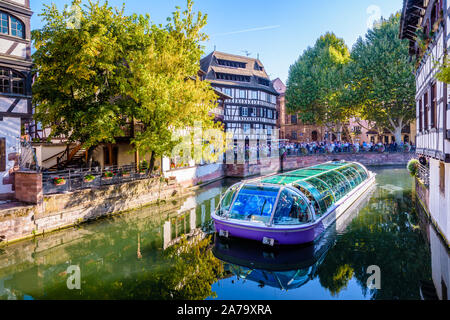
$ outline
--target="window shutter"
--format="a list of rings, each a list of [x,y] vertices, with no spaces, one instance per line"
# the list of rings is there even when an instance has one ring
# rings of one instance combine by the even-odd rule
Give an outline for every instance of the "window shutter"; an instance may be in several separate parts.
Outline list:
[[[5,171],[6,171],[6,139],[4,138],[0,138],[0,172]]]

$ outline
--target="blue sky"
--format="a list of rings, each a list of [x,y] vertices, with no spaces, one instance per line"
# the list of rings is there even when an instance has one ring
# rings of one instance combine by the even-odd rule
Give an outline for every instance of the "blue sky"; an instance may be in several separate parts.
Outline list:
[[[326,0],[322,1],[298,0],[195,0],[195,10],[208,14],[208,24],[204,31],[210,36],[210,40],[204,44],[206,54],[215,48],[219,51],[235,54],[244,55],[248,52],[253,57],[259,56],[272,80],[278,77],[284,81],[287,80],[289,68],[308,46],[312,46],[320,35],[330,31],[343,38],[350,48],[360,36],[364,36],[371,21],[382,16],[386,17],[402,9],[402,0]],[[110,5],[120,7],[125,1],[127,13],[149,13],[153,22],[165,24],[167,18],[177,5],[184,8],[186,0],[109,0]],[[70,4],[72,0],[31,0],[31,4],[34,15],[32,19],[32,29],[42,27],[41,19],[38,15],[42,10],[44,4],[55,3],[59,8],[63,8],[64,4]]]

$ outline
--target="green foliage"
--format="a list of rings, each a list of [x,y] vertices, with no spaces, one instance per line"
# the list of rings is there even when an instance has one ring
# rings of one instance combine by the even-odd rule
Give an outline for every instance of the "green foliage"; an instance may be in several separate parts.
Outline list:
[[[431,280],[430,255],[429,248],[425,243],[419,227],[420,220],[419,215],[415,210],[415,205],[411,191],[392,194],[388,192],[378,191],[377,196],[372,198],[367,206],[363,208],[347,228],[345,233],[341,236],[318,269],[318,275],[321,285],[329,290],[332,295],[336,296],[347,287],[351,279],[356,280],[365,295],[372,300],[413,300],[420,299],[420,280]],[[367,285],[368,275],[367,268],[372,265],[378,265],[382,271],[381,290],[368,290]],[[379,184],[392,184],[400,178],[396,175],[381,180]],[[405,288],[417,288],[417,290],[405,290]]]
[[[449,84],[450,82],[450,59],[448,58],[447,57],[443,64],[438,64],[438,72],[436,75],[437,80]]]
[[[346,76],[344,67],[350,62],[350,54],[348,49],[343,40],[337,37],[332,33],[328,33],[318,39],[314,47],[308,49],[303,53],[295,64],[290,67],[286,96],[288,110],[292,113],[298,113],[302,121],[306,123],[313,123],[322,125],[326,125],[330,123],[334,124],[345,121],[349,116],[348,112],[350,109],[345,107],[345,102],[343,102],[344,94],[343,96]]]
[[[361,118],[376,122],[377,126],[390,130],[396,137],[396,141],[401,141],[401,130],[415,119],[415,78],[413,72],[414,66],[409,57],[409,46],[408,41],[400,40],[398,34],[400,19],[400,14],[391,16],[388,20],[382,20],[380,24],[366,34],[365,39],[359,38],[353,48],[352,53],[352,60],[349,71],[352,80],[349,84],[351,90],[349,95]]]
[[[44,127],[51,127],[53,136],[65,135],[71,142],[80,141],[87,148],[96,145],[102,141],[114,142],[113,137],[122,135],[121,125],[125,122],[121,116],[121,105],[118,101],[112,102],[113,98],[118,96],[121,83],[126,80],[122,77],[127,67],[123,64],[123,51],[126,47],[126,34],[131,22],[123,15],[123,11],[115,11],[107,5],[89,2],[80,18],[80,29],[66,28],[72,13],[67,6],[60,13],[55,5],[44,5],[44,10],[40,15],[45,24],[42,29],[33,31],[32,36],[36,50],[33,55],[34,71],[37,77],[33,87],[33,102],[36,107],[36,119],[42,123]],[[81,0],[76,0],[72,4],[81,9]]]
[[[412,159],[412,161],[411,159],[407,165],[407,169],[411,175],[411,176],[415,177],[417,174],[420,162],[416,159]]]
[[[84,178],[84,181],[89,182],[91,182],[95,180],[96,178],[95,176],[88,174],[90,175],[86,175]]]
[[[115,137],[123,136],[125,128],[136,126],[131,144],[144,156],[151,153],[153,157],[168,155],[179,141],[175,135],[177,129],[193,126],[195,120],[207,129],[216,127],[209,113],[215,106],[216,97],[209,83],[198,79],[199,62],[203,51],[199,43],[208,37],[200,31],[206,24],[206,15],[193,12],[193,0],[187,0],[187,8],[182,13],[178,7],[165,26],[152,24],[148,15],[124,16],[124,9],[113,9],[106,3],[90,2],[81,9],[81,0],[74,0],[73,5],[81,10],[79,28],[67,28],[67,22],[73,13],[66,6],[61,13],[54,5],[46,6],[41,16],[45,24],[42,29],[33,31],[33,38],[36,50],[33,56],[37,78],[33,88],[34,93],[33,100],[36,107],[36,119],[46,127],[51,127],[53,136],[66,135],[70,141],[80,141],[85,148],[94,147],[103,142],[114,142]]]

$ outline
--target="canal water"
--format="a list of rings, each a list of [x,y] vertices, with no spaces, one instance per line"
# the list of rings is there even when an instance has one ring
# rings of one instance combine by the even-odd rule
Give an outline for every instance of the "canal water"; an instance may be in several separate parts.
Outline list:
[[[224,191],[237,180],[228,180],[212,184],[198,191],[195,196],[105,219],[89,224],[0,248],[0,299],[243,299],[247,300],[260,299],[413,299],[430,298],[436,295],[433,284],[434,278],[449,279],[448,252],[429,224],[428,220],[416,207],[413,180],[403,168],[372,169],[377,173],[377,185],[313,245],[279,249],[268,249],[251,242],[231,240],[222,240],[204,236],[212,227],[210,216]],[[432,263],[433,249],[440,260],[448,263]]]

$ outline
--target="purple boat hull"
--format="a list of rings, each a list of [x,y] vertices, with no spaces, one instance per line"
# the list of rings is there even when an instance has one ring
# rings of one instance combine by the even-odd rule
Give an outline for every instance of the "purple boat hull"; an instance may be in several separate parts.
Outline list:
[[[274,239],[276,245],[294,245],[305,244],[313,242],[322,234],[325,229],[323,223],[320,223],[306,227],[295,229],[280,229],[252,227],[246,227],[229,223],[215,219],[215,227],[217,232],[223,231],[227,231],[230,237],[242,238],[262,242],[264,238]]]

